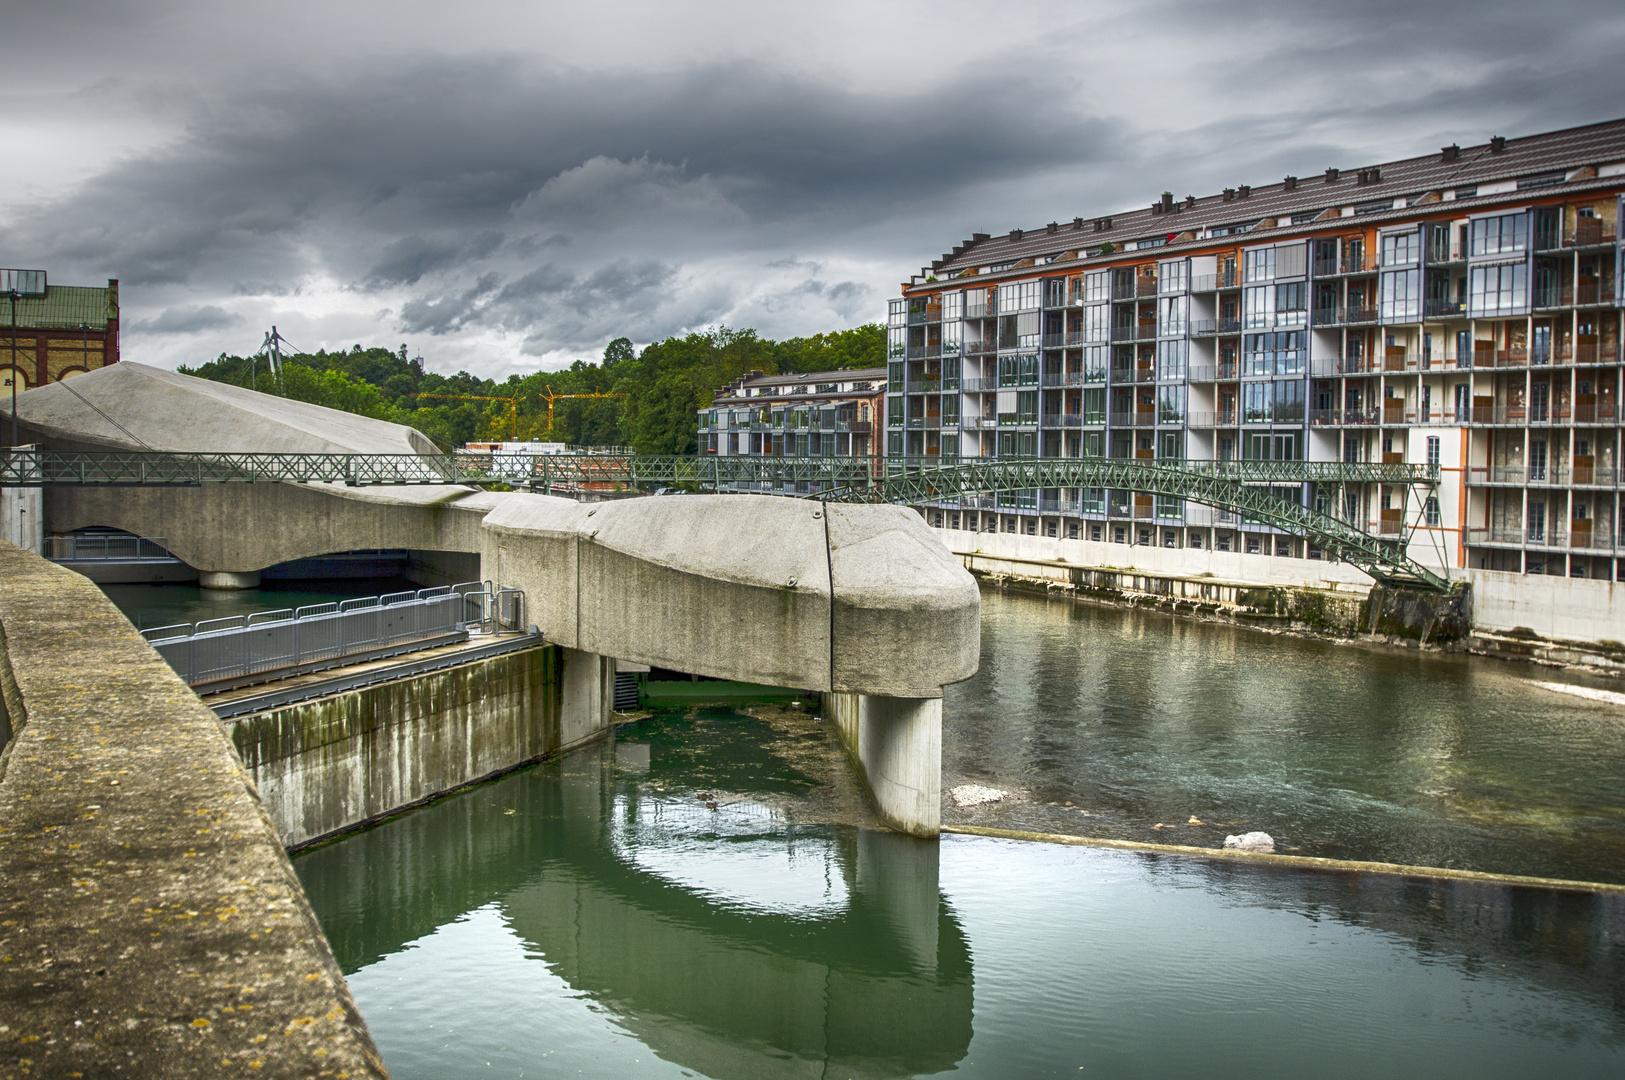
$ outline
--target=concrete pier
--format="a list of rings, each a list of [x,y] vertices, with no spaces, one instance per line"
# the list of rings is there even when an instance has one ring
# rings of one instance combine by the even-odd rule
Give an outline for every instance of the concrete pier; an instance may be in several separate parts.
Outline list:
[[[826,715],[836,724],[842,744],[868,788],[881,818],[894,828],[914,836],[935,838],[941,830],[941,698],[899,698],[847,693],[824,694]]]

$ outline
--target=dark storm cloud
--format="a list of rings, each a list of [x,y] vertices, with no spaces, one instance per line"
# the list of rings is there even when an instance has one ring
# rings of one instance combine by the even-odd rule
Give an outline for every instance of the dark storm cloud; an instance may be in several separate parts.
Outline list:
[[[486,257],[501,245],[503,237],[500,232],[489,230],[477,235],[465,243],[448,240],[432,240],[416,235],[393,241],[384,247],[381,259],[368,273],[367,281],[372,284],[414,284],[425,274],[464,261]]]

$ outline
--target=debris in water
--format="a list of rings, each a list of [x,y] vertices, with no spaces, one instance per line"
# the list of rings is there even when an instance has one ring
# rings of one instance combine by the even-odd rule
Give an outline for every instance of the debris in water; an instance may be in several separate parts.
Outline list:
[[[1011,797],[1011,793],[1001,790],[975,784],[966,784],[951,789],[949,793],[957,806],[962,808],[986,803],[999,802]]]
[[[1260,831],[1256,831],[1238,835],[1228,835],[1223,842],[1223,848],[1251,852],[1273,853],[1275,849],[1275,842],[1270,834]]]
[[[1158,830],[1162,830],[1167,827],[1162,823],[1159,822],[1153,825],[1153,829]]]
[[[1198,826],[1204,825],[1204,823],[1194,815],[1191,815],[1187,821],[1187,825]]]
[[[708,809],[713,810],[718,809],[718,803],[715,801],[708,801],[704,804]]]

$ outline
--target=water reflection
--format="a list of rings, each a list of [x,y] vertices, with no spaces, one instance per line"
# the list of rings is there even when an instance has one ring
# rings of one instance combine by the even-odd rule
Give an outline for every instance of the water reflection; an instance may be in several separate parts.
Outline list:
[[[357,972],[480,909],[494,908],[528,952],[662,1058],[711,1077],[898,1077],[947,1070],[963,1057],[971,1039],[972,972],[965,934],[940,896],[937,845],[889,834],[842,827],[789,825],[766,803],[718,791],[714,811],[690,792],[651,792],[616,768],[611,745],[513,776],[299,857],[296,864],[345,972]]]

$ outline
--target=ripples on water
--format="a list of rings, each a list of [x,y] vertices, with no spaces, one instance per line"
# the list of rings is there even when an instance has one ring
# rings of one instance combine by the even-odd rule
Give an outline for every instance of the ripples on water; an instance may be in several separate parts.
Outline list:
[[[1216,847],[1227,833],[1264,830],[1288,853],[1625,883],[1625,708],[1537,688],[1534,682],[1562,680],[1620,690],[1619,684],[1482,658],[1373,649],[990,590],[984,591],[981,672],[965,684],[949,688],[944,709],[944,784],[979,783],[1017,792],[1017,800],[948,814],[962,823]]]
[[[806,728],[717,709],[661,715],[620,730],[616,741],[479,787],[299,856],[294,862],[396,1080],[474,1076],[648,1076],[893,1078],[953,1071],[985,1076],[1423,1077],[1616,1076],[1625,1060],[1625,901],[1591,895],[1253,867],[1173,857],[951,836],[936,844],[807,817],[829,780],[798,753]]]

